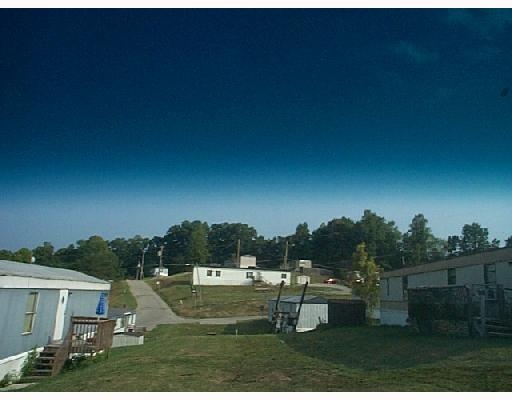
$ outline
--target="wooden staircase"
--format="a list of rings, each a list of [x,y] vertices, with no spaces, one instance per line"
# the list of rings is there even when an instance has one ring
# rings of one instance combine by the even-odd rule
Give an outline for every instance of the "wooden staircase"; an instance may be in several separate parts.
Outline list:
[[[31,382],[56,375],[60,372],[67,358],[68,351],[64,347],[64,343],[59,344],[52,344],[46,345],[37,358],[34,367],[27,376],[22,377],[21,382]]]
[[[512,323],[507,321],[499,320],[487,320],[486,323],[486,330],[488,336],[503,337],[507,337],[512,338]]]
[[[503,337],[512,338],[512,321],[503,320],[497,319],[486,319],[484,324],[478,316],[473,319],[473,333],[478,336],[485,337]]]
[[[70,327],[68,333],[62,341],[45,345],[29,374],[21,378],[20,382],[31,382],[57,375],[62,369],[68,358],[74,354],[85,354],[92,355],[101,351],[111,349],[115,325],[115,321],[111,320],[87,317],[72,317]],[[79,335],[88,339],[78,339]]]

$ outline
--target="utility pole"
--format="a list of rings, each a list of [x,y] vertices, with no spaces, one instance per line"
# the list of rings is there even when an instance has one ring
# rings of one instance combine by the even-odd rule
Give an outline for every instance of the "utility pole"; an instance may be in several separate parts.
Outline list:
[[[289,269],[287,268],[288,252],[288,241],[286,241],[285,251],[284,258],[283,269],[285,270]]]
[[[162,244],[160,247],[160,250],[158,254],[160,258],[159,263],[159,267],[157,275],[157,277],[160,277],[160,272],[162,271],[163,265],[163,253],[164,247]]]
[[[240,237],[237,241],[237,249],[236,258],[237,256],[236,261],[237,267],[240,268]]]
[[[139,277],[140,280],[143,280],[144,278],[144,261],[145,253],[146,249],[144,247],[142,250],[142,259],[140,272]]]

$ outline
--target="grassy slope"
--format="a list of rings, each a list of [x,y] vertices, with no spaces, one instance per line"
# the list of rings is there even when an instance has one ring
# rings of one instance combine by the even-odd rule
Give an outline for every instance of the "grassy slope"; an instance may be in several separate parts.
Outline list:
[[[116,308],[123,308],[136,309],[137,305],[136,299],[131,293],[128,286],[127,282],[123,280],[124,281],[116,281],[111,284],[111,290],[109,296],[109,307]]]
[[[370,327],[325,329],[301,334],[275,335],[263,333],[269,328],[263,321],[238,324],[238,336],[234,336],[234,326],[218,326],[190,325],[160,326],[147,334],[144,346],[112,349],[108,359],[56,377],[26,389],[32,391],[175,391],[213,392],[232,391],[250,392],[257,391],[468,391],[512,391],[512,340],[506,339],[477,340],[434,336],[420,336],[404,328]]]
[[[147,281],[172,308],[178,315],[186,317],[220,317],[250,315],[267,315],[268,307],[268,299],[277,296],[279,291],[279,286],[265,286],[269,291],[257,291],[251,286],[202,286],[196,297],[191,292],[191,273],[183,273],[167,277],[159,278],[161,288],[157,289],[156,279],[151,279]],[[336,298],[345,297],[338,291],[328,286],[322,289],[309,287],[306,294],[323,296],[327,298]],[[303,285],[290,286],[283,289],[282,295],[301,294],[303,289]]]

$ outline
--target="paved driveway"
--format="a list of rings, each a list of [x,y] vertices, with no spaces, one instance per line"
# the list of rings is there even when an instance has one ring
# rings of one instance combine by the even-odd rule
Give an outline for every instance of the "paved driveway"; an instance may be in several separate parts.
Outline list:
[[[141,280],[127,280],[131,292],[137,300],[137,315],[136,324],[140,327],[146,327],[147,330],[151,330],[160,324],[169,324],[186,323],[191,322],[184,318],[177,316],[172,310],[152,289],[147,283]]]
[[[145,327],[149,331],[153,329],[158,325],[163,324],[195,323],[206,324],[233,324],[239,321],[265,318],[261,316],[246,316],[222,318],[209,318],[201,319],[185,318],[177,316],[167,304],[152,289],[147,283],[141,280],[127,280],[130,290],[137,301],[137,314],[136,325],[139,327]]]

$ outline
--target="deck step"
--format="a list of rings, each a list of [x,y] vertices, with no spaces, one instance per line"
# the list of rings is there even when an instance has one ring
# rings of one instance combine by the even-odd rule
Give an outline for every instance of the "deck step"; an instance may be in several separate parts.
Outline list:
[[[32,374],[36,376],[45,375],[50,376],[52,372],[52,369],[36,369],[32,371]]]
[[[56,352],[50,352],[43,350],[44,351],[40,352],[39,356],[42,357],[51,357],[55,356]]]
[[[485,328],[489,331],[495,331],[508,332],[512,332],[512,328],[508,326],[495,325],[491,325],[487,324]]]
[[[508,333],[502,332],[488,332],[488,336],[503,337],[507,337],[512,338],[512,332]]]
[[[50,375],[30,375],[32,376],[26,376],[19,379],[18,383],[28,383],[40,380],[46,379],[50,377]]]
[[[39,361],[54,361],[55,359],[55,357],[53,356],[43,356],[38,358]]]

